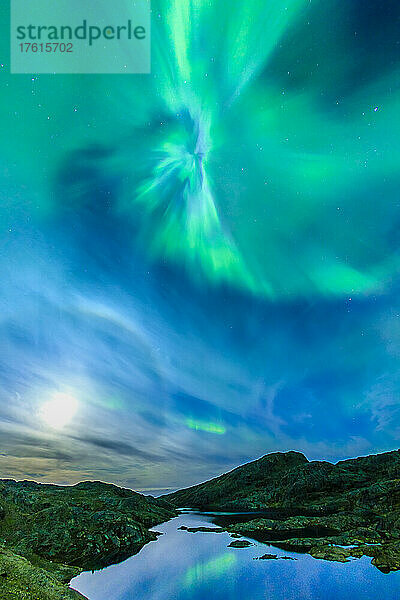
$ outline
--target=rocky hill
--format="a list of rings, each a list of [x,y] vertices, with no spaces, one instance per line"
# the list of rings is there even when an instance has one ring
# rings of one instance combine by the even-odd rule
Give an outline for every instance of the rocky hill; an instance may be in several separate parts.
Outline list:
[[[193,507],[202,509],[223,510],[256,510],[273,504],[272,498],[280,484],[283,475],[292,472],[309,463],[303,454],[295,452],[269,454],[257,460],[236,468],[232,471],[204,483],[163,496],[166,500],[179,507]]]
[[[283,509],[301,514],[326,514],[341,510],[352,510],[358,506],[376,508],[378,504],[384,507],[400,502],[400,450],[387,453],[352,459],[333,464],[328,462],[308,461],[304,455],[298,452],[272,453],[204,483],[163,496],[167,500],[176,506],[183,506],[225,511]]]
[[[30,588],[34,589],[34,582],[37,577],[40,582],[34,595],[35,600],[80,596],[63,585],[83,569],[99,568],[118,561],[138,552],[145,544],[158,536],[148,529],[176,515],[173,507],[166,502],[112,485],[99,482],[83,482],[73,486],[45,485],[27,481],[0,480],[0,539],[3,544],[0,548],[0,566],[4,571],[0,576],[0,597],[5,600],[9,598],[31,598],[23,585],[21,594],[12,594],[13,585],[16,590],[21,578],[14,579],[16,572],[31,580]],[[55,581],[62,591],[63,595],[55,595]],[[46,591],[46,582],[51,593]]]
[[[259,511],[250,519],[225,516],[223,520],[216,521],[233,533],[240,534],[289,549],[307,552],[316,557],[343,561],[352,556],[370,555],[374,564],[383,571],[400,570],[400,450],[343,461],[333,464],[328,462],[308,461],[304,455],[298,452],[274,453],[237,468],[228,473],[204,483],[164,496],[164,498],[176,506],[222,511]],[[345,550],[340,546],[354,546]]]

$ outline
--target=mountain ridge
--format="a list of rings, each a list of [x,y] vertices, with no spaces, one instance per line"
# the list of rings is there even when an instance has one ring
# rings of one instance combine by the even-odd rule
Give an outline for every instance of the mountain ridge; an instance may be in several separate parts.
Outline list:
[[[288,506],[299,499],[302,486],[304,493],[330,492],[334,493],[340,489],[353,489],[367,485],[384,477],[395,479],[400,477],[400,449],[343,460],[334,463],[327,461],[309,461],[302,452],[294,451],[269,453],[255,460],[236,467],[228,472],[201,483],[160,496],[175,506],[190,506],[197,508],[225,510],[229,508],[258,510],[284,504]],[[271,490],[270,498],[265,492],[266,485],[279,487],[281,494],[280,498],[277,490]],[[251,488],[255,490],[261,491],[265,494],[250,498],[248,494]],[[231,498],[228,494],[235,492],[235,498]]]

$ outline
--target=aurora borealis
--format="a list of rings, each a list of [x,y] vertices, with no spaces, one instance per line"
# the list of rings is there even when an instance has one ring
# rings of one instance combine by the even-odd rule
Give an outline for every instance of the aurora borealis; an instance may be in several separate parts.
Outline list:
[[[176,488],[201,481],[270,451],[296,449],[309,458],[335,460],[399,447],[400,337],[399,269],[400,175],[400,5],[394,0],[236,0],[231,7],[217,0],[153,0],[152,5],[152,75],[9,75],[7,35],[1,38],[1,179],[0,462],[1,476],[67,483],[96,478],[140,489]],[[8,13],[1,7],[2,31],[7,31]],[[65,414],[59,424],[52,413]]]

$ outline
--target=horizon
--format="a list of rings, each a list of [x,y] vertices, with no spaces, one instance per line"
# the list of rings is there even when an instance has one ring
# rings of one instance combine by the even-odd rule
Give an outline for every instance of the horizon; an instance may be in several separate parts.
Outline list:
[[[306,458],[308,463],[319,462],[327,462],[336,466],[340,462],[344,462],[372,456],[376,456],[400,451],[400,447],[395,449],[371,454],[361,455],[350,457],[333,462],[314,459],[310,459],[303,453],[296,450],[278,451],[265,454],[259,457],[240,464],[228,470],[212,476],[206,480],[190,484],[186,486],[178,488],[173,487],[155,488],[147,488],[141,489],[121,486],[112,481],[106,481],[95,479],[86,479],[78,481],[74,483],[65,483],[38,481],[33,479],[17,479],[0,477],[0,481],[13,481],[17,483],[25,482],[30,483],[36,483],[40,485],[45,485],[61,487],[73,487],[81,483],[101,483],[127,489],[143,495],[149,495],[156,498],[189,488],[194,487],[218,478],[235,470],[273,454],[285,454],[293,452],[301,454]],[[166,492],[162,494],[152,494],[152,492]]]

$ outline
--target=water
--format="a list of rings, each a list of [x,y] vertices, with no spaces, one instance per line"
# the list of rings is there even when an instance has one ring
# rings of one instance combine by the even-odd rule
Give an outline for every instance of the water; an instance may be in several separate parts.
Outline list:
[[[227,533],[191,533],[177,529],[182,525],[193,527],[206,526],[213,527],[216,515],[187,512],[154,529],[164,534],[155,541],[148,544],[136,555],[119,564],[108,567],[100,571],[83,573],[71,581],[71,586],[92,600],[306,600],[347,600],[352,597],[361,600],[398,600],[400,596],[400,573],[383,574],[370,564],[370,558],[353,559],[348,563],[343,564],[314,559],[307,555],[288,552],[250,540],[255,545],[248,548],[227,548],[232,539]],[[252,560],[267,553],[293,557],[298,560]]]

